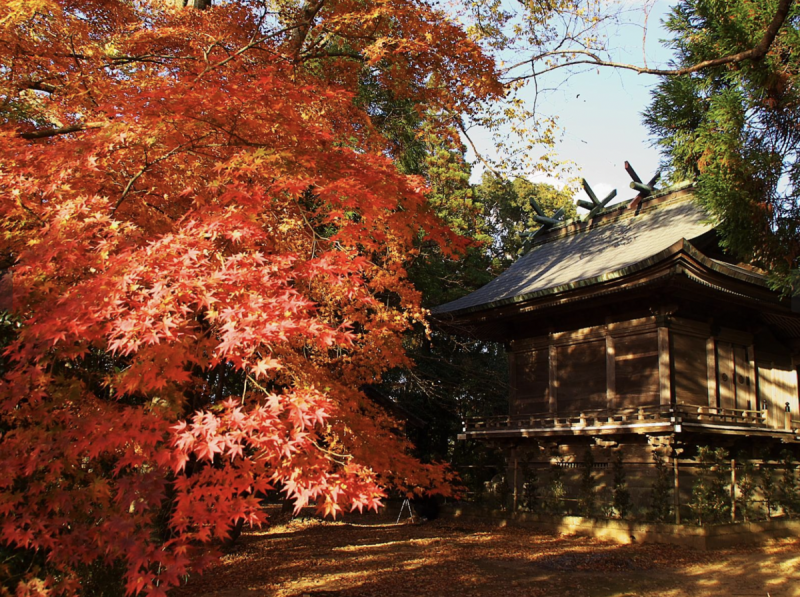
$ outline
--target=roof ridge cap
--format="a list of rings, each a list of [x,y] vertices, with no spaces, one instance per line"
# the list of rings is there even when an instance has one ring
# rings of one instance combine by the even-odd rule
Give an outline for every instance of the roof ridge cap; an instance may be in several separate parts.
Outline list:
[[[561,225],[550,230],[531,246],[526,255],[530,253],[539,247],[563,238],[573,236],[644,214],[651,213],[680,203],[684,203],[692,200],[694,196],[693,190],[694,182],[689,183],[679,183],[647,198],[635,209],[630,208],[627,201],[622,201],[612,207],[612,210],[604,212],[591,220],[582,220],[575,218],[566,221]]]

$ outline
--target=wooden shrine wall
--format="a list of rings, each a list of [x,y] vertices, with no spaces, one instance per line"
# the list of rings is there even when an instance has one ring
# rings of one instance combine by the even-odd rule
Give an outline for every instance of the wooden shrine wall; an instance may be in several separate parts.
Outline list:
[[[667,327],[659,328],[655,316],[636,320],[556,333],[515,342],[509,355],[512,381],[510,414],[571,416],[590,411],[627,409],[669,403],[737,410],[767,410],[767,424],[783,429],[785,403],[789,402],[793,419],[799,419],[797,363],[793,362],[788,349],[779,345],[757,345],[751,335],[739,331],[724,329],[712,335],[709,324],[674,318]]]
[[[511,410],[511,415],[545,413],[549,411],[548,400],[549,378],[549,355],[546,346],[544,349],[532,350],[510,354],[510,374],[512,391]]]
[[[606,343],[604,339],[599,339],[564,345],[556,346],[557,362],[557,410],[559,415],[579,414],[581,412],[607,408],[607,386]]]
[[[659,351],[655,318],[651,317],[632,321],[592,327],[569,332],[563,332],[516,342],[512,351],[509,355],[512,385],[510,405],[512,415],[556,414],[560,416],[576,415],[583,412],[658,404],[660,400]]]
[[[659,404],[659,356],[657,331],[653,330],[624,336],[614,339],[615,364],[615,393],[614,408],[632,408],[643,405]]]

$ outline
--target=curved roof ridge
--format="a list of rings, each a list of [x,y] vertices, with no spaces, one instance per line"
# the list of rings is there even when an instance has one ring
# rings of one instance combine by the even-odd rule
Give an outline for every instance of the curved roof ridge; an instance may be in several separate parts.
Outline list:
[[[434,314],[479,311],[548,294],[597,283],[636,271],[643,264],[649,264],[653,258],[664,259],[666,251],[680,249],[682,241],[690,241],[713,229],[707,213],[692,201],[691,193],[675,193],[651,202],[643,202],[640,208],[626,213],[622,211],[599,225],[589,222],[565,234],[547,233],[554,237],[536,245],[499,276],[484,286],[468,295],[435,308]]]

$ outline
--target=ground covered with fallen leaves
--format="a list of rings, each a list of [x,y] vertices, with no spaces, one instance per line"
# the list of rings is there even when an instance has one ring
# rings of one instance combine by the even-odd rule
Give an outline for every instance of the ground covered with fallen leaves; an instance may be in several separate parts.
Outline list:
[[[197,597],[271,596],[278,597],[391,597],[428,595],[448,597],[512,595],[516,596],[599,597],[649,596],[677,597],[746,596],[776,597],[800,596],[800,539],[777,541],[766,546],[707,551],[658,544],[622,545],[588,538],[558,536],[515,526],[500,527],[480,522],[441,519],[420,524],[398,524],[386,513],[334,522],[305,517],[246,533],[215,568],[193,579],[176,594]]]

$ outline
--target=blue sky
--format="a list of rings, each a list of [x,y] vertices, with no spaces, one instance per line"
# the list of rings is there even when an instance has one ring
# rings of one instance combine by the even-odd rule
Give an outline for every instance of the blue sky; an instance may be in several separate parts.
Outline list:
[[[637,193],[629,187],[630,179],[624,170],[624,162],[628,160],[643,180],[649,179],[657,169],[660,156],[642,122],[641,113],[649,103],[650,91],[658,82],[658,77],[605,67],[598,69],[594,68],[567,76],[567,70],[556,70],[539,81],[539,88],[552,88],[537,99],[537,110],[544,114],[558,117],[561,139],[556,148],[557,157],[575,162],[577,175],[586,178],[598,196],[604,197],[613,188],[617,189],[616,202],[634,197]],[[640,65],[644,63],[643,55],[642,14],[634,10],[630,15],[639,17],[639,22],[609,32],[610,54],[615,61]],[[669,9],[670,1],[658,0],[650,13],[646,48],[647,64],[651,67],[665,66],[671,54],[659,42],[668,35],[660,24]],[[488,140],[479,134],[473,137],[481,151],[492,151]],[[635,10],[642,4],[631,0],[626,3]],[[575,199],[586,198],[581,190]],[[533,180],[543,180],[534,175]]]

